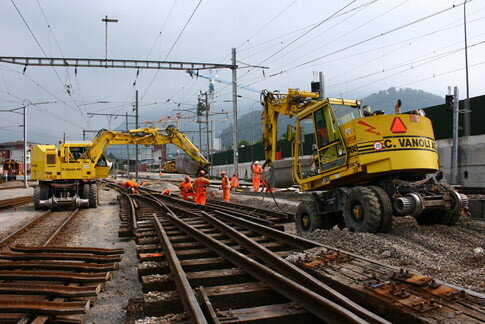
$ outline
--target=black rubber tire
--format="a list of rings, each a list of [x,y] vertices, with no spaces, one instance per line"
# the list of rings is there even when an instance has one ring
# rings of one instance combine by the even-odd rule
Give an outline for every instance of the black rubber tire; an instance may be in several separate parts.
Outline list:
[[[34,188],[34,206],[35,210],[40,210],[42,209],[39,204],[39,202],[41,199],[41,189],[40,185],[36,185]]]
[[[424,210],[419,216],[415,217],[416,221],[419,225],[425,226],[429,226],[439,224],[440,222],[440,216],[438,212],[440,212],[437,210]]]
[[[318,229],[323,228],[324,224],[324,220],[322,215],[318,214],[317,203],[313,200],[305,200],[299,204],[295,217],[295,222],[296,228],[299,234],[303,234],[312,232]]]
[[[82,185],[81,194],[81,198],[84,199],[89,199],[90,188],[90,184],[86,183]]]
[[[88,186],[90,186],[89,191],[89,208],[96,208],[98,204],[98,196],[97,185],[96,183],[92,183]]]
[[[43,210],[48,209],[39,205],[40,200],[46,200],[50,198],[49,196],[50,190],[49,185],[47,184],[40,183],[40,184],[34,187],[34,206],[35,210]]]
[[[378,232],[387,233],[392,229],[393,223],[393,211],[392,204],[390,198],[382,187],[374,186],[369,187],[377,194],[381,209],[381,219],[379,225]]]
[[[381,206],[376,192],[369,187],[358,186],[349,190],[344,201],[343,213],[345,224],[351,231],[376,233],[379,228],[381,220]],[[359,221],[354,216],[354,208],[358,208],[364,212]]]

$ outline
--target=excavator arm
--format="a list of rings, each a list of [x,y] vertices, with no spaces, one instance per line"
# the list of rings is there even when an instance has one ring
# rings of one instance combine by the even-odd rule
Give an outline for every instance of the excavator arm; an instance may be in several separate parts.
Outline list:
[[[287,94],[282,94],[278,92],[273,92],[263,91],[261,95],[261,102],[263,106],[262,121],[263,142],[265,150],[265,166],[271,166],[272,162],[276,160],[278,133],[278,118],[280,114],[294,116],[314,102],[314,100],[320,98],[320,94],[316,92],[301,91],[293,89],[289,89]]]
[[[131,144],[148,145],[153,145],[172,144],[177,146],[193,159],[201,163],[201,166],[206,167],[211,165],[189,139],[174,126],[168,126],[163,133],[156,127],[136,129],[125,132],[102,130],[96,135],[91,144],[81,158],[89,159],[94,163],[96,163],[103,153],[105,149],[112,145],[127,145]]]

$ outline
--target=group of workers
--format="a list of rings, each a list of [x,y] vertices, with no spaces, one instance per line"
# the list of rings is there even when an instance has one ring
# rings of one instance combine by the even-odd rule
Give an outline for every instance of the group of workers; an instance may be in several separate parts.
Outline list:
[[[181,195],[183,200],[192,200],[198,204],[205,205],[207,197],[207,189],[211,182],[206,176],[206,172],[202,170],[198,172],[198,177],[192,182],[190,177],[187,175],[179,185]],[[229,203],[230,199],[230,191],[236,190],[239,186],[239,180],[237,174],[234,174],[230,179],[224,171],[220,173],[221,181],[222,198]],[[252,173],[252,181],[253,191],[259,192],[263,186],[263,188],[267,186],[263,177],[263,169],[257,160],[251,167]],[[128,188],[131,193],[138,193],[139,186],[135,181],[128,180],[120,183],[124,187]],[[161,193],[164,195],[170,195],[170,189],[166,189]],[[266,190],[271,191],[272,187]],[[145,182],[140,185],[146,184]]]
[[[195,203],[205,205],[207,197],[207,189],[210,184],[210,180],[204,176],[206,175],[205,171],[201,171],[197,174],[200,175],[192,182],[188,176],[180,183],[179,187],[182,199],[186,200],[193,199]],[[230,201],[230,191],[235,189],[239,187],[239,182],[238,178],[235,173],[230,180],[225,171],[220,173],[221,178],[221,182],[222,196],[225,201]]]

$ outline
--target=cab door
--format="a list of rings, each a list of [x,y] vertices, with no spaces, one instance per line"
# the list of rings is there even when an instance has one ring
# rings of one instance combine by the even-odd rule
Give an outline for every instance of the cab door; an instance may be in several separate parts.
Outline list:
[[[330,170],[345,164],[346,162],[347,155],[344,142],[340,133],[340,131],[334,119],[329,105],[324,105],[324,106],[314,111],[313,115],[315,130],[315,135],[316,147],[318,162],[318,173],[324,173]]]

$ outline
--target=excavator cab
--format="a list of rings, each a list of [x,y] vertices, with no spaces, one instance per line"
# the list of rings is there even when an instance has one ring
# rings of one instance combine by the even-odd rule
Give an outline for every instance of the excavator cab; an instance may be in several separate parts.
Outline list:
[[[347,149],[341,131],[340,126],[356,118],[361,118],[361,113],[360,106],[353,101],[353,105],[345,102],[335,103],[330,99],[326,99],[302,112],[297,118],[296,127],[295,149],[298,157],[296,178],[298,183],[303,183],[313,181],[322,175],[346,164],[347,160]],[[303,147],[305,140],[305,134],[313,134],[312,145],[312,158],[303,155]]]

